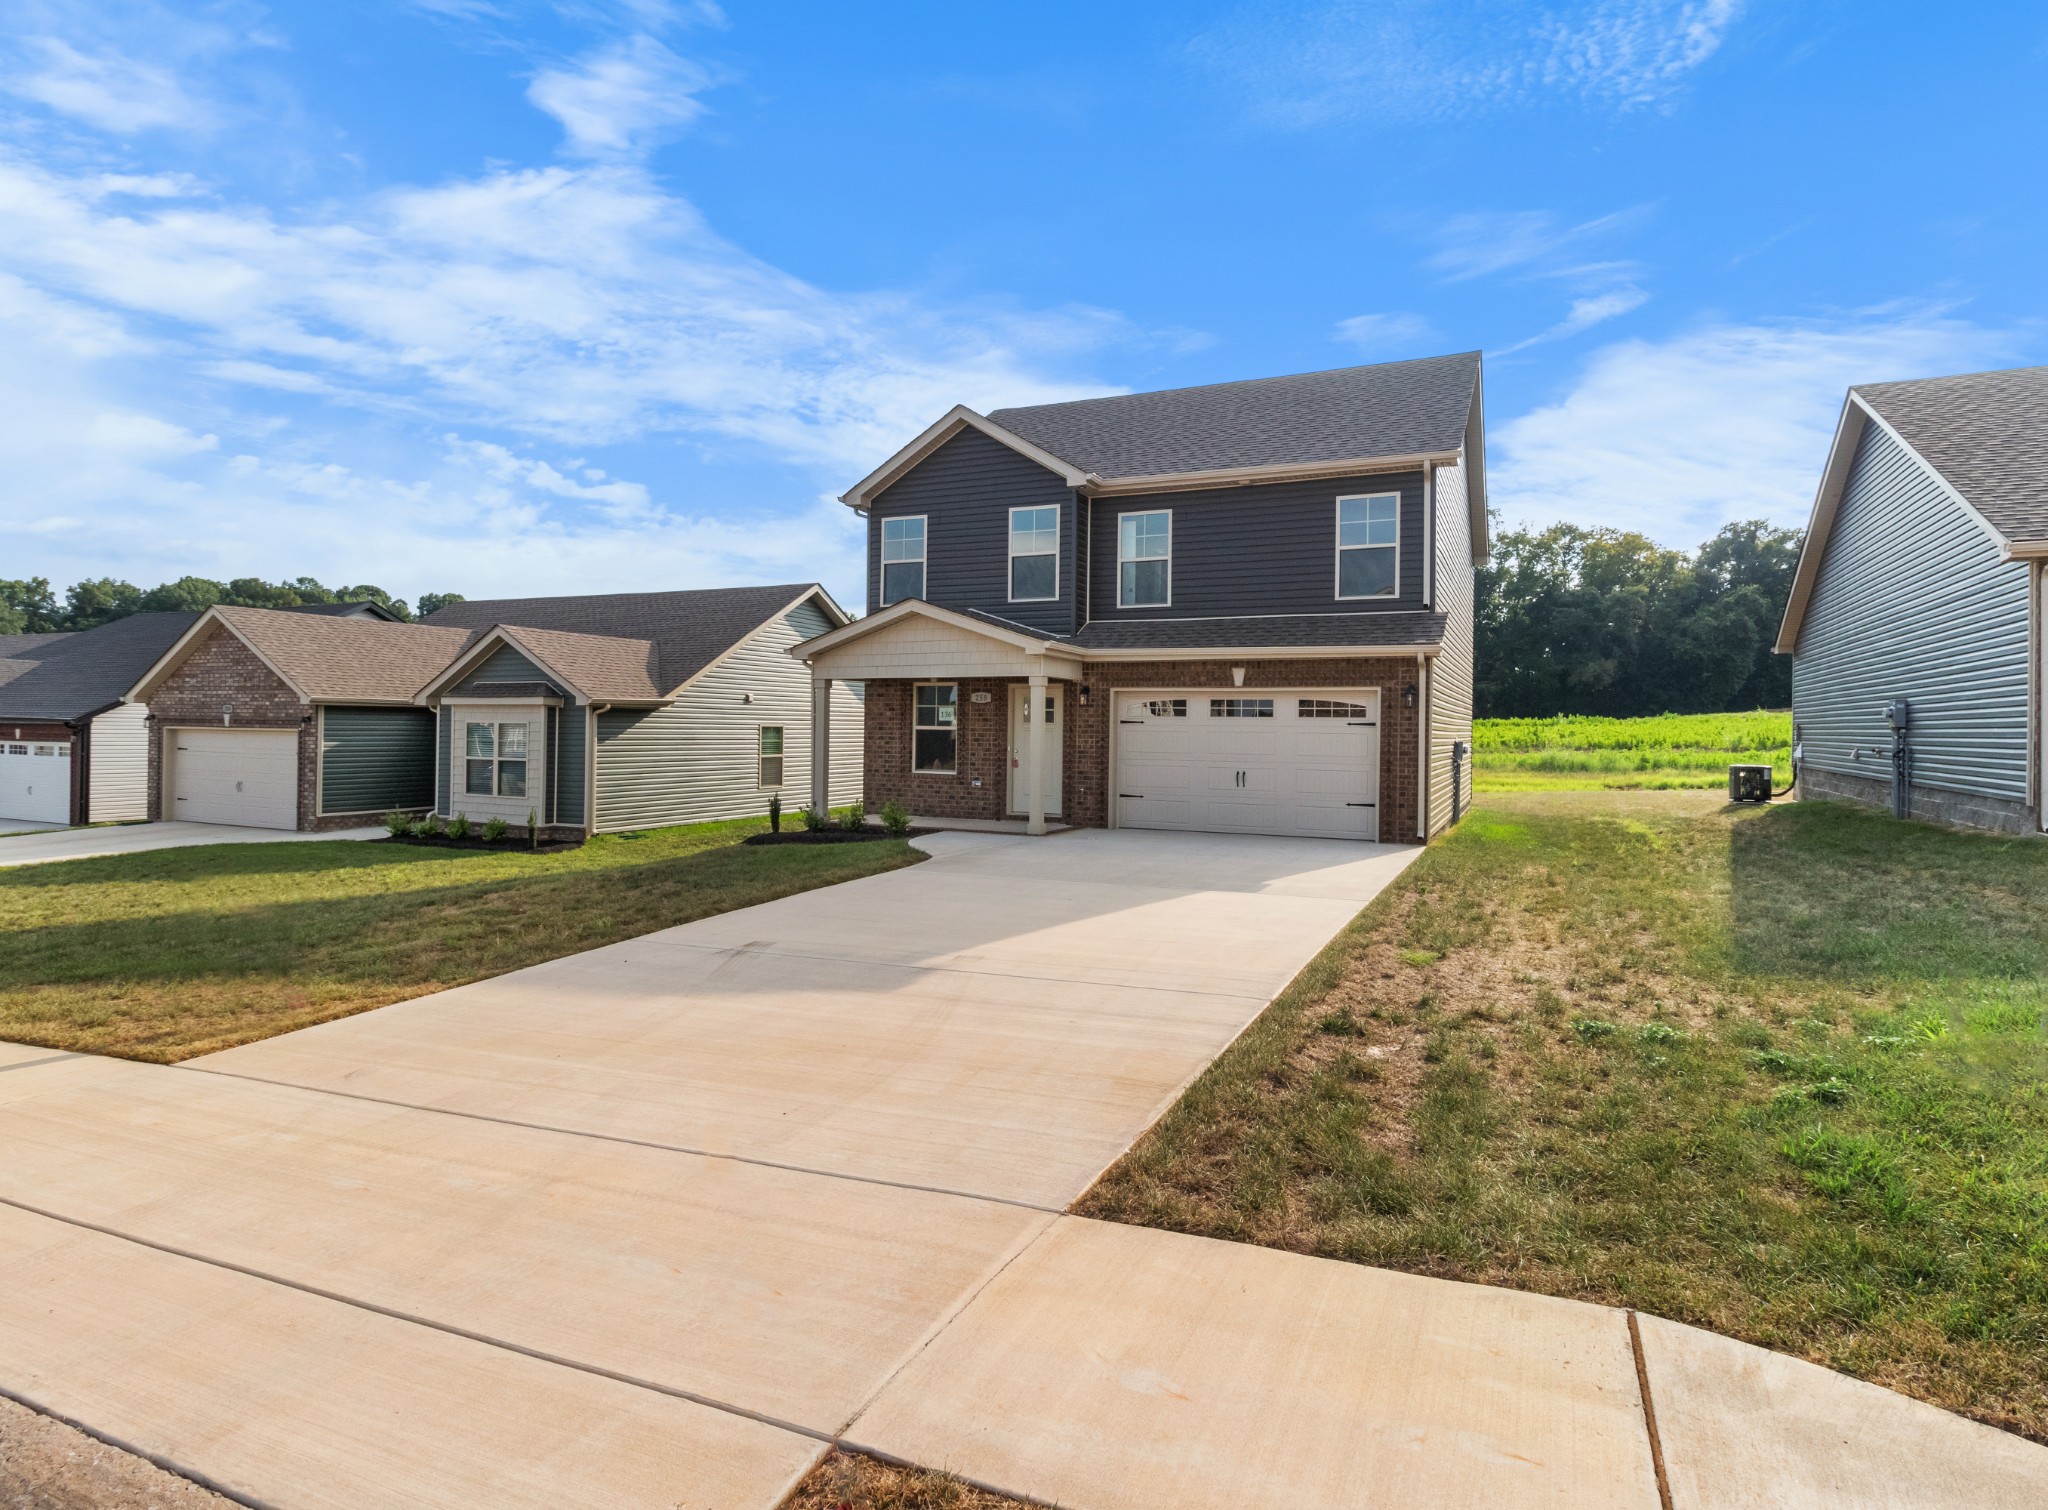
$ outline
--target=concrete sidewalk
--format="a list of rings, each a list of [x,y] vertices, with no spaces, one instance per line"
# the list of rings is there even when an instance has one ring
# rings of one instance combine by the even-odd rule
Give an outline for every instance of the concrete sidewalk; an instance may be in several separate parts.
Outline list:
[[[171,821],[67,828],[55,826],[43,831],[0,833],[0,868],[204,845],[377,839],[385,836],[385,829],[375,826],[311,833],[223,825]]]
[[[958,1472],[1006,1492],[1076,1507],[1658,1506],[1646,1376],[1674,1505],[2033,1505],[2048,1494],[2048,1453],[1898,1396],[1681,1327],[1597,1308],[1059,1214],[1415,852],[1357,845],[1080,831],[1041,840],[937,834],[929,863],[728,915],[169,1068],[0,1045],[0,1389],[252,1501],[283,1506],[774,1506],[833,1439]]]

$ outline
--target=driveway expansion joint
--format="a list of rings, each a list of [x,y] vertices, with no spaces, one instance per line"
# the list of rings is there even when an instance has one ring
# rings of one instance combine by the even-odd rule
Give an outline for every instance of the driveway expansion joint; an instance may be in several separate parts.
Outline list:
[[[0,1073],[43,1065],[70,1059],[90,1057],[81,1053],[73,1052],[60,1052],[37,1058],[0,1065]]]
[[[1626,1310],[1627,1327],[1640,1394],[1645,1426],[1661,1510],[1675,1510],[1667,1472],[1646,1359],[1644,1353],[1636,1310],[1631,1307]]]

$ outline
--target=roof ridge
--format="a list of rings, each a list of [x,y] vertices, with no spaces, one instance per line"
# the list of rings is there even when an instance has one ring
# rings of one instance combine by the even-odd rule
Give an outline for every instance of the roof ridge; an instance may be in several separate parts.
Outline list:
[[[994,420],[998,415],[1035,412],[1078,405],[1181,395],[1255,386],[1275,385],[1290,382],[1469,358],[1483,359],[1483,350],[1473,350],[1324,369],[1188,385],[1171,388],[1111,394],[1032,405],[1015,405],[989,411],[988,418]]]

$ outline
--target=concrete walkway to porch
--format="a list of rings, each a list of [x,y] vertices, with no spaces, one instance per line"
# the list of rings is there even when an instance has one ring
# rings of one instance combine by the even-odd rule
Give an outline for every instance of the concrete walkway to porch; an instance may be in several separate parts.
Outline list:
[[[1886,1392],[1722,1339],[1606,1309],[1060,1214],[1417,851],[1392,846],[1082,830],[1050,840],[935,834],[927,864],[784,899],[168,1068],[0,1045],[0,1390],[263,1505],[773,1507],[833,1440],[948,1469],[1011,1493],[1088,1510],[1546,1505],[1654,1510],[1661,1500],[1647,1404],[1653,1404],[1672,1506],[2038,1504],[2048,1492],[2048,1451]]]

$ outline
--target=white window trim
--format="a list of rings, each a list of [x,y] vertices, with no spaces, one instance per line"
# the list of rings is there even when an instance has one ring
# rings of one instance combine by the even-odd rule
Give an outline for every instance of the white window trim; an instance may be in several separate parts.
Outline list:
[[[464,714],[462,726],[462,749],[463,787],[459,793],[455,791],[451,772],[451,807],[457,797],[498,801],[525,802],[531,796],[532,778],[533,718],[515,717],[495,712],[484,718]],[[526,768],[525,784],[529,791],[518,794],[506,794],[498,790],[502,780],[500,768],[508,760],[516,761]],[[491,728],[493,751],[490,757],[473,757],[468,754],[467,727],[481,723]],[[491,768],[492,790],[486,793],[472,792],[467,786],[468,767],[473,761],[487,760]],[[526,729],[526,751],[517,756],[507,756],[502,753],[502,730],[515,724]]]
[[[912,737],[908,754],[909,772],[915,776],[955,776],[959,774],[959,752],[962,702],[959,681],[925,680],[912,683]],[[922,769],[917,765],[917,733],[924,728],[940,729],[943,725],[923,726],[917,722],[919,709],[917,689],[925,686],[951,686],[955,693],[953,705],[955,718],[952,728],[955,738],[955,758],[952,766],[944,770]]]
[[[1333,593],[1337,601],[1383,601],[1401,597],[1401,542],[1402,520],[1401,495],[1397,492],[1339,495],[1333,502],[1333,564]],[[1395,537],[1391,545],[1347,546],[1341,545],[1342,511],[1343,504],[1350,501],[1366,501],[1390,497],[1394,502]],[[1345,594],[1341,589],[1341,562],[1345,550],[1390,549],[1394,552],[1393,588],[1387,592],[1367,594]]]
[[[909,564],[909,558],[892,562],[886,557],[886,527],[888,523],[915,519],[921,523],[920,540],[921,555],[914,560],[921,568],[921,591],[914,596],[921,600],[929,601],[929,515],[924,515],[888,516],[881,520],[876,545],[878,560],[876,588],[881,607],[891,606],[893,602],[909,601],[902,598],[891,600],[887,598],[887,568],[891,565]]]
[[[1117,606],[1120,610],[1129,608],[1146,609],[1171,607],[1173,596],[1173,565],[1175,545],[1175,533],[1172,509],[1145,509],[1119,512],[1117,516],[1117,577],[1116,590]],[[1166,562],[1167,589],[1164,601],[1159,603],[1127,604],[1122,599],[1122,566],[1129,561],[1149,561],[1161,559]],[[1122,551],[1122,523],[1129,518],[1138,518],[1164,514],[1168,520],[1168,550],[1165,557],[1125,558]]]
[[[789,753],[788,726],[783,724],[771,725],[757,723],[755,745],[757,788],[763,790],[778,791],[787,786],[787,765]],[[762,734],[771,727],[782,733],[782,750],[776,755],[771,757],[762,748]],[[783,780],[776,783],[767,783],[764,778],[763,765],[769,757],[783,762]]]
[[[1008,602],[1057,602],[1061,596],[1060,542],[1064,527],[1063,505],[1032,505],[1012,507],[1008,513],[1009,530],[1008,541],[1013,547],[1015,535],[1015,515],[1019,512],[1040,512],[1049,507],[1055,513],[1054,546],[1051,552],[1054,571],[1053,590],[1049,595],[1020,598],[1014,594],[1014,561],[1019,558],[1013,548],[1009,549],[1006,558],[1006,589],[1009,593]]]

